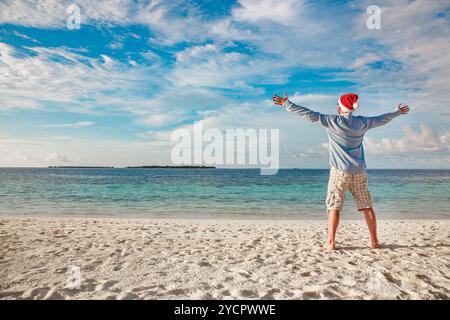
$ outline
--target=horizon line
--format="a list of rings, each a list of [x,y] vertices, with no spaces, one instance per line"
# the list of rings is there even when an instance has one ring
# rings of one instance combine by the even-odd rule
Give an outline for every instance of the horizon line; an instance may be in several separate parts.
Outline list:
[[[200,169],[206,168],[205,169],[238,169],[259,170],[263,168],[259,167],[218,167],[202,165],[196,166],[184,166],[162,165],[154,165],[132,166],[96,166],[91,166],[0,166],[0,169],[154,169],[150,167],[154,167],[156,169],[167,167],[167,169],[178,169],[176,168],[184,169],[182,168],[188,169],[194,167]],[[366,170],[450,170],[450,168],[380,168],[374,167],[376,168],[366,168]],[[277,170],[296,170],[294,169],[303,170],[329,170],[331,167],[315,168],[287,167],[281,167]]]

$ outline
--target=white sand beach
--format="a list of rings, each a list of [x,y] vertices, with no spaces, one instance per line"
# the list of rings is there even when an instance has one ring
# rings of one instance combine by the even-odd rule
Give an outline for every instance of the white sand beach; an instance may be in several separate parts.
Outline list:
[[[383,247],[377,250],[370,249],[368,235],[364,221],[343,220],[337,238],[339,250],[330,251],[323,247],[326,236],[326,221],[276,220],[202,220],[94,218],[0,217],[0,298],[7,299],[239,299],[450,299],[450,221],[412,220],[399,221],[387,220],[379,221],[379,236]],[[70,278],[71,265],[78,267],[81,275],[81,288],[73,288]]]

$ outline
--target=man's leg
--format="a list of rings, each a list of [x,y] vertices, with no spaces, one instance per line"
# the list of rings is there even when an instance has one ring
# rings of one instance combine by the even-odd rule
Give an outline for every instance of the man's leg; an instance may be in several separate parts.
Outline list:
[[[364,212],[365,219],[370,233],[371,238],[371,242],[372,248],[374,248],[375,249],[379,247],[379,243],[377,235],[376,216],[374,211],[373,208],[366,208],[361,210]]]
[[[349,187],[356,204],[359,211],[363,211],[368,228],[370,233],[371,239],[371,246],[375,249],[379,247],[377,234],[376,219],[375,213],[372,207],[372,198],[368,189],[368,181],[366,172],[361,172],[363,173],[354,174],[352,182]]]
[[[346,172],[340,171],[332,167],[330,170],[330,174],[327,193],[326,202],[329,223],[328,232],[327,246],[332,250],[336,250],[335,241],[335,237],[338,226],[339,225],[340,211],[342,208],[344,202],[347,189],[348,181],[348,176]]]
[[[327,246],[328,244],[329,249],[334,250],[336,249],[335,242],[335,237],[337,229],[339,224],[340,212],[339,210],[329,210],[328,213],[329,226],[328,233]]]

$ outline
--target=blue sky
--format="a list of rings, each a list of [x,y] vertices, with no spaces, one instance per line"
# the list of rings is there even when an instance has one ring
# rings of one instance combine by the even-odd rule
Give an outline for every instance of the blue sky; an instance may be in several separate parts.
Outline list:
[[[194,121],[202,121],[205,127],[226,128],[280,128],[280,161],[282,167],[324,168],[328,166],[325,131],[319,125],[310,123],[271,104],[271,95],[286,90],[295,102],[324,113],[335,113],[336,102],[340,94],[353,91],[359,94],[361,107],[357,114],[372,115],[392,111],[398,102],[411,104],[412,113],[368,134],[365,145],[369,168],[450,168],[450,95],[448,90],[450,81],[450,4],[446,1],[329,1],[257,0],[221,1],[92,1],[0,1],[0,166],[93,165],[115,165],[170,164],[171,132],[178,128],[191,128]],[[367,7],[376,3],[381,9],[381,29],[369,30],[366,25]],[[70,30],[66,25],[68,7],[75,2],[81,10],[81,28]]]

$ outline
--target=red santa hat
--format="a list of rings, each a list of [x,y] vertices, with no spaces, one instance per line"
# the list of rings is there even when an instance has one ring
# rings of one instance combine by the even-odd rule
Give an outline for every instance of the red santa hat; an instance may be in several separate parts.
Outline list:
[[[338,108],[341,112],[346,113],[355,111],[359,106],[357,102],[359,96],[353,93],[348,93],[341,96],[338,102]]]

